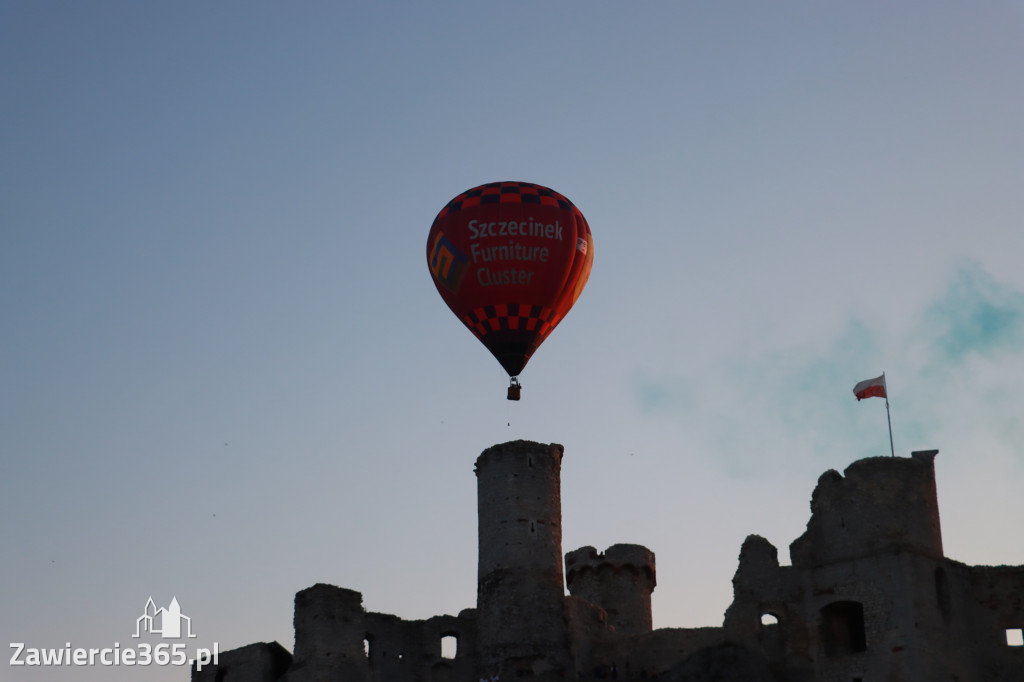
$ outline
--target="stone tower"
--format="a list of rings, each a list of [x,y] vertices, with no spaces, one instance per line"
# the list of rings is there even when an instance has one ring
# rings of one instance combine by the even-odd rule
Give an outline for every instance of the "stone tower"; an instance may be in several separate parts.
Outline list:
[[[566,554],[565,558],[568,587],[571,594],[601,607],[607,614],[608,622],[618,634],[640,635],[650,632],[652,628],[651,596],[656,583],[654,553],[642,546],[631,544],[615,544],[602,553],[598,553],[595,548],[587,546]]]
[[[913,452],[911,458],[878,457],[859,460],[848,467],[844,476],[833,470],[824,473],[819,479],[811,501],[812,516],[803,535],[790,544],[791,561],[794,566],[815,566],[890,551],[909,551],[936,558],[943,558],[943,552],[934,467],[937,450]]]
[[[294,657],[288,673],[288,682],[319,682],[323,680],[336,679],[352,682],[365,682],[369,679],[364,648],[364,641],[366,630],[361,593],[325,584],[318,584],[296,593],[294,617],[295,639]]]
[[[547,445],[526,441],[513,441],[488,448],[477,459],[479,547],[477,610],[480,677],[498,676],[502,679],[527,676],[537,679],[575,679],[568,655],[568,634],[563,604],[565,595],[561,547],[560,470],[563,448],[556,444]]]

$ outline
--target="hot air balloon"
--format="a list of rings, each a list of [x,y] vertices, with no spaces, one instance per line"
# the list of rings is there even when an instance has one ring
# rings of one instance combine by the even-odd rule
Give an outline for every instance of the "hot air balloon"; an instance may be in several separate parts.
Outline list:
[[[510,376],[508,399],[519,400],[521,387],[518,377],[535,351],[573,306],[588,281],[593,259],[593,238],[586,220],[574,204],[553,189],[526,182],[507,181],[489,183],[467,190],[447,203],[434,220],[427,241],[427,262],[434,284],[447,305],[494,356]]]

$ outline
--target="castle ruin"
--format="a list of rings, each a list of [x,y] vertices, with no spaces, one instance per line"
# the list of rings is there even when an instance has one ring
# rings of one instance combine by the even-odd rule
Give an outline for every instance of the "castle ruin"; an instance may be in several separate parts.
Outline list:
[[[1024,566],[968,566],[943,556],[934,468],[935,451],[914,452],[910,458],[880,457],[857,460],[841,474],[831,469],[820,477],[813,494],[807,531],[790,544],[791,566],[780,566],[775,546],[755,534],[744,540],[733,581],[734,595],[721,627],[652,629],[651,596],[656,584],[655,554],[640,545],[616,544],[601,552],[586,546],[562,556],[560,482],[562,445],[516,441],[488,447],[477,459],[479,546],[477,605],[458,613],[414,621],[364,610],[359,592],[321,583],[295,595],[293,653],[276,643],[260,643],[221,653],[218,665],[192,672],[192,682],[506,682],[510,680],[605,680],[677,682],[1017,682],[1024,680]],[[442,656],[442,638],[458,641],[453,658]]]

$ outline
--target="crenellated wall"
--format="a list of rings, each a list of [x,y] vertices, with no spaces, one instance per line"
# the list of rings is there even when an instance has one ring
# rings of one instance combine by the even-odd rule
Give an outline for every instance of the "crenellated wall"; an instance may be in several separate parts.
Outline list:
[[[644,546],[631,544],[616,544],[599,554],[595,548],[587,546],[568,553],[565,558],[567,585],[571,594],[601,607],[607,614],[608,623],[619,634],[637,635],[650,632],[652,628],[651,596],[656,584],[655,554]]]

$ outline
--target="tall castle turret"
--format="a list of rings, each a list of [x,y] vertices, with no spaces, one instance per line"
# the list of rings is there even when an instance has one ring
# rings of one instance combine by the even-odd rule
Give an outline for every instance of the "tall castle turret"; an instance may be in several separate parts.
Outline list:
[[[570,593],[601,607],[607,614],[608,622],[619,634],[643,634],[652,631],[651,595],[656,584],[655,554],[645,547],[632,544],[615,544],[602,553],[589,546],[581,548],[567,554],[565,558],[568,586]]]
[[[534,678],[571,679],[575,677],[567,653],[568,634],[563,606],[564,599],[561,542],[560,470],[563,448],[556,444],[547,445],[526,441],[515,441],[494,446],[484,451],[476,461],[478,488],[479,550],[477,611],[481,677],[499,676],[503,679],[527,675]]]

